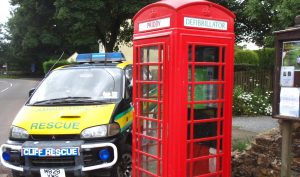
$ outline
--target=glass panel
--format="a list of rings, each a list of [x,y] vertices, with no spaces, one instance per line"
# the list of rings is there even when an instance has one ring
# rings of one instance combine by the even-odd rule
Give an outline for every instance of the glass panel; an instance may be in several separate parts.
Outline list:
[[[143,125],[143,134],[147,136],[150,136],[154,138],[160,138],[162,137],[158,137],[159,130],[158,129],[158,123],[155,121],[147,120],[143,119],[142,121]],[[160,136],[162,133],[163,132],[160,132]]]
[[[142,111],[141,114],[142,116],[150,118],[157,118],[158,110],[158,103],[150,102],[141,102],[142,109],[140,110]]]
[[[193,119],[196,120],[206,119],[217,118],[217,108],[207,108],[207,104],[194,104],[194,107],[193,107],[190,105],[189,104],[188,111],[188,120],[190,120],[191,116],[192,115],[193,115]]]
[[[153,100],[158,100],[157,95],[158,97],[158,84],[141,84],[141,90],[142,88],[141,93],[142,93],[141,98],[145,98]]]
[[[149,47],[145,47],[141,48],[141,62],[144,63],[149,63],[158,62],[159,60],[158,46],[147,46]]]
[[[208,141],[197,143],[192,143],[194,144],[193,149],[193,154],[191,154],[192,156],[192,158],[205,157],[209,156],[210,155],[215,155],[217,154],[216,147],[215,149],[217,142],[217,140],[211,140],[213,141]]]
[[[218,98],[218,91],[219,85],[217,84],[198,84],[194,86],[194,101],[211,100],[217,100]],[[216,107],[216,104],[214,103],[210,103],[212,104],[208,104],[208,107]]]
[[[210,147],[202,144],[197,143],[194,143],[193,148],[193,154],[190,153],[191,149],[190,146],[188,152],[189,159],[192,154],[192,158],[197,158],[201,157],[203,158],[189,163],[187,165],[187,176],[196,176],[200,175],[213,173],[217,172],[217,169],[220,170],[222,169],[221,164],[222,166],[221,157],[210,157],[209,159],[209,156],[215,156],[218,154],[217,153],[216,149]]]
[[[162,155],[160,154],[158,154],[158,147],[162,148],[161,147],[161,146],[158,141],[152,140],[147,138],[141,137],[142,147],[141,145],[141,150],[146,153],[149,154],[156,156],[157,157]],[[160,151],[161,153],[161,148]]]
[[[207,67],[199,66],[195,66],[195,71],[194,69],[195,74],[192,76],[194,76],[194,80],[197,81],[217,81],[218,79],[218,68],[220,67],[216,66],[211,66]]]
[[[197,139],[213,137],[217,136],[217,122],[208,122],[206,123],[200,123],[194,124],[193,129],[194,129],[193,132],[194,137],[192,138]],[[216,147],[216,144],[214,144],[210,146]]]
[[[141,78],[139,79],[143,80],[152,81],[157,81],[162,80],[162,72],[160,72],[160,77],[158,76],[159,72],[158,71],[160,68],[160,66],[156,65],[152,65],[148,66],[142,66],[142,71]]]
[[[193,68],[192,65],[189,65],[188,68],[188,80],[189,82],[192,81],[192,71],[193,73],[192,68]]]
[[[155,159],[148,156],[147,156],[140,154],[140,160],[141,168],[143,168],[145,170],[151,172],[149,173],[157,174],[158,160]]]
[[[195,48],[195,62],[218,62],[219,58],[219,47],[207,46],[199,46],[198,44]]]
[[[155,176],[153,175],[148,174],[142,171],[140,171],[140,177],[156,177],[156,174]]]

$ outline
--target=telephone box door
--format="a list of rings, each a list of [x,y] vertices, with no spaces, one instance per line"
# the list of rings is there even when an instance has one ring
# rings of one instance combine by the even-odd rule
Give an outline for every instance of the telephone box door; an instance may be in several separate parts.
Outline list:
[[[231,102],[232,92],[233,70],[232,65],[233,61],[229,61],[232,57],[230,56],[229,47],[232,40],[220,39],[217,38],[191,37],[186,36],[184,40],[185,56],[187,62],[188,78],[187,86],[188,92],[187,97],[187,133],[186,146],[187,150],[186,169],[186,177],[203,176],[230,176],[231,132]]]
[[[162,159],[166,146],[165,129],[166,107],[164,106],[166,95],[166,77],[167,67],[164,62],[168,59],[168,37],[164,38],[146,39],[134,41],[134,77],[134,92],[133,100],[135,113],[134,112],[133,133],[133,176],[143,177],[150,176],[156,177],[163,176],[163,166],[165,165]]]

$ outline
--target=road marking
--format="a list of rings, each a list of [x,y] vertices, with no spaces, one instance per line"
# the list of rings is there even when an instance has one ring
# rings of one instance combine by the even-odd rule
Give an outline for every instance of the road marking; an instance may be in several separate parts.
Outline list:
[[[0,81],[0,82],[9,84],[10,85],[6,88],[0,91],[0,93],[7,91],[9,88],[13,86],[13,84],[5,81]],[[1,175],[0,177],[2,177]]]

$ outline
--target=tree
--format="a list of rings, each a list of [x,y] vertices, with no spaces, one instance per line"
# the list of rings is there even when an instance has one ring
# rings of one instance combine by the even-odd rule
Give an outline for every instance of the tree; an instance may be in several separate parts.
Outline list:
[[[300,4],[298,0],[246,0],[245,3],[244,10],[242,16],[246,17],[247,22],[246,29],[242,34],[249,37],[250,41],[255,42],[258,46],[273,47],[274,45],[274,37],[273,32],[278,30],[282,30],[290,26],[294,26],[294,19],[296,15],[300,14]]]
[[[249,39],[250,38],[246,35],[243,35],[249,30],[248,26],[251,25],[246,16],[243,12],[245,7],[246,1],[234,0],[212,0],[212,2],[219,4],[227,8],[233,12],[236,15],[235,28],[236,39],[235,39],[237,43],[243,41],[248,41]]]
[[[55,11],[55,7],[52,0],[12,0],[11,4],[17,8],[12,12],[12,16],[9,20],[7,24],[10,35],[10,43],[11,49],[13,56],[10,57],[11,61],[18,64],[21,69],[25,70],[30,71],[30,66],[34,63],[40,66],[43,61],[51,56],[59,55],[61,52],[60,47],[62,39],[61,39],[55,26],[55,22],[53,18]],[[37,69],[43,70],[41,67]]]
[[[7,37],[8,45],[0,44],[4,47],[9,47],[11,56],[9,57],[11,62],[17,63],[23,70],[29,70],[32,63],[36,63],[42,73],[41,63],[46,59],[59,57],[63,50],[68,56],[74,52],[86,52],[97,51],[98,46],[97,41],[99,40],[104,44],[107,51],[112,51],[118,48],[119,43],[126,43],[131,41],[133,27],[130,20],[139,9],[148,4],[157,0],[130,0],[126,1],[120,0],[88,0],[84,1],[76,0],[21,0],[11,0],[11,5],[16,6],[7,24],[7,28],[10,35]]]
[[[117,49],[119,44],[124,42],[127,43],[131,41],[133,27],[131,20],[136,12],[147,4],[157,1],[158,0],[125,0],[89,0],[83,1],[75,0],[56,0],[55,4],[57,11],[55,18],[58,20],[57,27],[64,29],[64,38],[67,39],[67,46],[73,45],[75,51],[79,51],[83,50],[88,51],[95,51],[98,45],[97,42],[99,39],[109,53],[115,49]]]

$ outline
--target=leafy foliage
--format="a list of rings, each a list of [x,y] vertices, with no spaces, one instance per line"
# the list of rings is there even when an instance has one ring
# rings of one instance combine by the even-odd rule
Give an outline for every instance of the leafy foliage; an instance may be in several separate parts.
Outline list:
[[[235,53],[235,64],[243,64],[258,65],[259,61],[258,55],[254,51],[248,50],[240,50]]]
[[[70,65],[71,63],[65,60],[64,60],[57,62],[57,60],[50,59],[50,60],[43,62],[43,66],[44,74],[47,74],[51,68],[54,69],[58,67],[66,65]]]
[[[74,47],[78,51],[82,50],[89,51],[94,50],[98,47],[97,41],[100,40],[102,44],[104,44],[105,49],[110,52],[118,48],[118,45],[123,42],[127,43],[130,42],[133,30],[133,26],[130,19],[133,17],[138,10],[148,4],[157,1],[155,0],[146,0],[142,1],[138,0],[129,0],[125,1],[121,0],[89,0],[83,1],[61,0],[56,0],[55,5],[57,12],[54,17],[57,21],[60,28],[65,29],[62,31],[68,31],[65,36],[69,45]]]
[[[58,58],[63,50],[68,56],[75,52],[89,52],[98,50],[98,39],[103,43],[107,51],[117,50],[120,43],[127,43],[131,40],[133,28],[130,20],[138,10],[150,3],[158,0],[129,0],[125,1],[121,0],[88,0],[84,1],[76,0],[20,0],[11,0],[11,4],[15,7],[7,24],[7,29],[10,35],[5,38],[8,40],[8,45],[1,44],[1,48],[5,48],[5,51],[9,52],[5,58],[10,63],[14,63],[18,65],[19,69],[29,71],[31,64],[35,63],[38,67],[38,71],[43,72],[42,64],[46,58]]]
[[[233,114],[236,115],[246,115],[250,116],[263,115],[271,115],[272,111],[271,100],[271,92],[269,91],[264,91],[257,89],[253,89],[255,90],[251,92],[247,92],[243,90],[241,86],[236,86],[234,90],[233,99]]]
[[[97,51],[99,40],[104,44],[106,51],[118,50],[118,45],[131,42],[133,29],[131,18],[137,13],[137,11],[148,4],[158,1],[158,0],[90,0],[81,1],[77,0],[10,0],[11,4],[15,7],[12,13],[12,18],[8,21],[7,25],[1,27],[0,58],[0,64],[4,62],[12,63],[24,71],[30,69],[30,65],[34,63],[38,66],[38,70],[42,72],[42,63],[47,58],[57,58],[64,50],[67,56],[76,51],[81,52]],[[233,0],[211,0],[226,7],[235,13],[237,18],[235,26],[236,38],[237,42],[244,40],[252,41],[261,46],[273,46],[273,36],[272,32],[293,25],[293,20],[295,15],[300,13],[300,3],[296,0],[249,0],[245,1]],[[7,29],[8,33],[3,32],[4,27]],[[3,35],[4,33],[9,35]]]
[[[232,143],[232,150],[235,151],[242,152],[247,149],[248,145],[249,147],[251,143],[251,140],[249,139],[235,139],[237,140],[233,140]]]
[[[247,17],[245,23],[246,24],[245,29],[243,32],[243,36],[248,36],[248,40],[253,42],[260,46],[270,47],[274,47],[274,35],[271,33],[278,30],[286,29],[284,28],[294,25],[294,19],[296,15],[300,14],[300,5],[299,0],[248,0],[244,2],[244,8],[242,14],[243,17]]]
[[[275,59],[276,55],[275,57],[276,52],[275,54],[275,49],[273,48],[266,48],[258,50],[255,52],[258,54],[259,60],[259,68],[267,70],[273,70],[274,68]]]

